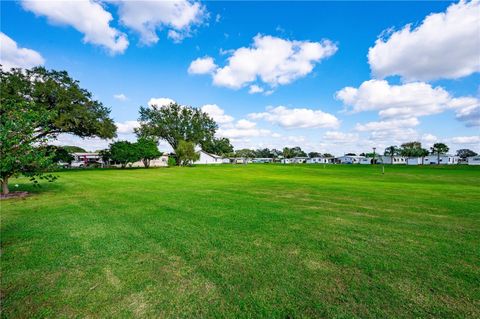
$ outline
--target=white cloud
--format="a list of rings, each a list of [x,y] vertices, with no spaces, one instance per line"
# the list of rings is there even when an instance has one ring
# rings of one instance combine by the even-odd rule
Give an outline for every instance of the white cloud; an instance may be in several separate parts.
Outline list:
[[[12,39],[2,32],[0,32],[0,63],[3,66],[4,70],[8,70],[12,68],[26,68],[28,69],[39,65],[43,65],[45,62],[44,58],[38,52],[31,49],[24,48],[18,47],[17,43]]]
[[[191,74],[208,74],[213,72],[217,67],[214,61],[211,57],[206,57],[202,58],[197,58],[196,60],[192,61],[188,69],[188,73]]]
[[[115,123],[117,127],[117,132],[121,134],[130,134],[134,132],[134,129],[139,127],[139,122],[137,121],[127,121],[123,122],[117,122]]]
[[[69,25],[84,34],[83,41],[89,43],[101,46],[105,48],[112,54],[124,53],[129,43],[125,34],[109,25],[113,18],[110,12],[106,11],[102,4],[93,0],[71,1],[52,1],[30,0],[23,0],[22,3],[23,8],[34,13],[39,16],[45,16],[51,24]]]
[[[437,13],[428,15],[419,26],[413,29],[409,23],[403,29],[389,34],[387,39],[379,38],[373,47],[369,49],[368,58],[374,76],[381,78],[392,75],[399,75],[406,81],[414,81],[418,80],[425,81],[443,78],[454,79],[466,76],[480,71],[480,60],[479,56],[480,40],[480,1],[476,0],[468,2],[464,1],[450,5],[445,13]]]
[[[468,106],[479,99],[468,97],[454,98],[446,91],[440,87],[433,87],[429,84],[421,82],[416,82],[399,85],[390,85],[386,80],[370,80],[362,83],[359,88],[346,87],[336,93],[336,98],[342,101],[345,106],[349,106],[353,112],[372,111],[379,111],[379,115],[384,118],[401,117],[416,117],[440,113],[448,109],[452,109]]]
[[[478,136],[463,136],[453,137],[447,140],[449,141],[456,144],[466,144],[475,145],[478,147],[480,144],[480,136],[476,135]]]
[[[237,121],[236,126],[237,128],[242,129],[251,129],[255,127],[256,125],[256,123],[245,119],[240,119],[242,120]]]
[[[465,103],[465,105],[459,108],[456,113],[456,118],[461,121],[465,122],[466,126],[471,127],[475,127],[480,126],[480,101],[477,99],[472,98],[471,103]]]
[[[427,134],[423,134],[421,138],[421,141],[428,143],[433,143],[437,141],[438,139],[435,135],[428,133]]]
[[[221,127],[217,132],[217,136],[224,137],[233,139],[237,139],[266,136],[271,136],[272,134],[271,130],[257,128],[256,123],[243,119],[242,119],[230,127]]]
[[[228,115],[225,114],[224,110],[217,105],[215,104],[208,104],[201,107],[201,110],[206,113],[210,115],[218,124],[224,124],[228,123],[233,122],[234,118],[232,116]]]
[[[218,86],[222,86],[235,89],[238,89],[257,81],[261,81],[273,87],[290,83],[312,72],[315,64],[332,55],[337,51],[337,46],[329,40],[324,40],[320,42],[298,41],[293,41],[271,36],[265,36],[260,34],[254,37],[252,46],[239,48],[230,53],[227,64],[223,67],[218,67],[213,74],[213,83]]]
[[[169,98],[162,97],[160,98],[152,98],[148,101],[148,105],[151,107],[155,105],[155,106],[159,107],[166,106],[172,103],[176,103],[175,102],[174,100]]]
[[[264,92],[264,89],[261,87],[257,85],[251,85],[249,89],[249,92],[247,93],[252,94],[260,93]]]
[[[190,35],[193,26],[201,23],[207,15],[205,7],[197,1],[183,0],[161,1],[140,1],[118,0],[111,0],[110,2],[117,4],[120,21],[123,25],[139,33],[141,38],[141,42],[148,45],[153,44],[158,42],[159,38],[157,34],[157,29],[168,29],[168,37],[177,42]]]
[[[355,142],[359,140],[359,135],[355,133],[346,133],[338,131],[328,131],[324,134],[323,139],[330,143],[350,143]]]
[[[119,94],[115,94],[113,97],[117,100],[122,101],[126,101],[128,98],[125,94],[121,93]]]
[[[356,131],[364,132],[381,131],[390,131],[405,128],[410,128],[418,126],[420,123],[417,118],[413,117],[411,118],[391,119],[383,121],[370,122],[363,124],[358,124],[354,127]]]
[[[334,115],[318,110],[303,108],[296,108],[290,109],[284,106],[279,106],[275,107],[267,107],[266,112],[248,114],[249,118],[256,120],[262,119],[272,123],[277,124],[285,128],[335,128],[339,126],[340,122]]]

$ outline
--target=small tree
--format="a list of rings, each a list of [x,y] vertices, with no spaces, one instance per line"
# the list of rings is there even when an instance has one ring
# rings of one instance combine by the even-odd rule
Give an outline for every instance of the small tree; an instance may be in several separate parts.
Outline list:
[[[184,165],[183,166],[191,164],[199,159],[200,155],[199,154],[195,152],[195,147],[194,143],[181,140],[178,145],[178,146],[175,151],[177,159],[180,161],[180,165]]]
[[[60,163],[64,163],[69,164],[74,160],[74,157],[63,147],[48,145],[46,148],[46,154],[51,157],[52,162],[56,164]]]
[[[385,149],[384,154],[386,156],[390,156],[391,162],[391,164],[393,164],[393,160],[394,156],[399,155],[400,153],[400,149],[396,146],[390,146]]]
[[[321,157],[321,154],[318,152],[309,152],[308,155],[310,158]]]
[[[464,160],[469,157],[475,156],[479,155],[477,153],[469,149],[460,149],[458,150],[457,151],[457,156]]]
[[[138,157],[140,157],[143,162],[144,165],[147,169],[150,165],[150,161],[161,156],[161,152],[158,150],[157,143],[156,141],[150,138],[140,137],[136,143],[137,153]]]
[[[442,143],[435,143],[431,148],[431,154],[434,155],[436,154],[437,156],[437,165],[441,164],[440,163],[440,156],[441,154],[445,154],[449,151],[449,147],[446,144]]]
[[[110,144],[110,152],[111,160],[120,164],[122,168],[126,167],[128,163],[132,163],[137,161],[141,159],[137,150],[137,145],[128,141],[118,141]]]

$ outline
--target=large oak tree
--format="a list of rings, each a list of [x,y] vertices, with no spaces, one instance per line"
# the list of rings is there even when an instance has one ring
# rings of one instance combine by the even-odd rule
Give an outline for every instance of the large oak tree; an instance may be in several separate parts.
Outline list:
[[[218,126],[214,120],[206,113],[197,108],[180,105],[176,103],[162,106],[141,107],[139,119],[140,127],[135,130],[138,136],[145,137],[150,137],[167,141],[174,150],[178,148],[180,141],[184,141],[191,142],[196,145],[204,143],[213,139]],[[176,157],[177,166],[181,162],[177,155]]]
[[[64,71],[47,70],[41,66],[30,70],[15,69],[7,70],[0,68],[0,123],[1,127],[0,140],[0,149],[2,160],[0,166],[0,178],[3,194],[8,194],[8,181],[10,177],[20,174],[28,175],[32,177],[39,176],[49,167],[49,157],[46,152],[42,152],[42,147],[61,133],[68,133],[83,137],[113,138],[116,134],[116,127],[113,121],[109,116],[111,110],[95,99],[90,92],[80,87],[79,82],[73,79]]]

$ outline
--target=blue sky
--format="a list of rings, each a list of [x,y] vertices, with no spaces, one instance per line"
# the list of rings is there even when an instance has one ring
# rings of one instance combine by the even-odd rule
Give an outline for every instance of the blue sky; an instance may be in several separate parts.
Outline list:
[[[134,139],[132,132],[138,116],[138,108],[155,98],[171,99],[183,104],[202,107],[220,122],[219,136],[229,137],[236,148],[282,147],[299,145],[307,150],[333,153],[362,152],[419,139],[426,147],[437,141],[446,142],[452,149],[471,148],[480,152],[480,39],[480,2],[254,2],[200,2],[177,0],[174,7],[160,1],[95,2],[86,0],[57,2],[5,1],[1,3],[2,65],[29,67],[41,63],[48,68],[66,70],[97,98],[112,109],[112,116],[119,125],[119,139]],[[92,150],[104,147],[110,142],[93,139],[82,140],[68,136],[60,136],[58,144],[76,144]]]

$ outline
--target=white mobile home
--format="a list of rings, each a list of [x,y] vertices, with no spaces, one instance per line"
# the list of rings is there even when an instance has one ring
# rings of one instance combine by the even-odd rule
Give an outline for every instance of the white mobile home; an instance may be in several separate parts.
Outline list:
[[[197,165],[198,164],[221,164],[223,163],[223,159],[221,156],[208,153],[202,150],[197,151],[197,152],[200,156],[198,160],[193,163],[193,164]]]
[[[458,164],[459,160],[459,156],[445,155],[440,155],[438,163],[438,156],[436,155],[428,155],[430,156],[426,156],[424,160],[424,164],[429,165],[434,165],[438,164],[445,165],[454,165]]]
[[[338,157],[336,158],[337,162],[341,163],[342,164],[359,164],[361,160],[365,158],[364,156],[345,155],[344,156]]]
[[[373,164],[372,163],[372,158],[363,158],[361,159],[360,160],[360,164],[367,165]]]
[[[70,166],[74,168],[82,168],[97,164],[103,165],[103,162],[101,156],[97,153],[72,153],[74,159],[71,163]]]
[[[292,159],[292,162],[296,164],[306,163],[306,161],[310,158],[306,157],[296,157]]]
[[[392,156],[394,157],[388,156],[381,156],[381,160],[383,164],[392,164],[396,165],[401,164],[406,164],[407,162],[407,158],[402,156]]]
[[[308,158],[306,161],[307,164],[325,164],[329,163],[328,158],[320,157],[311,157],[313,158]]]
[[[414,157],[412,158],[407,158],[407,165],[423,165],[424,161],[424,158],[420,157]]]
[[[255,158],[251,161],[254,163],[272,163],[273,161],[273,159],[271,158]]]
[[[289,164],[293,163],[293,159],[285,158],[284,157],[281,161],[282,164]]]
[[[480,165],[480,156],[471,156],[473,157],[468,157],[468,165]]]

